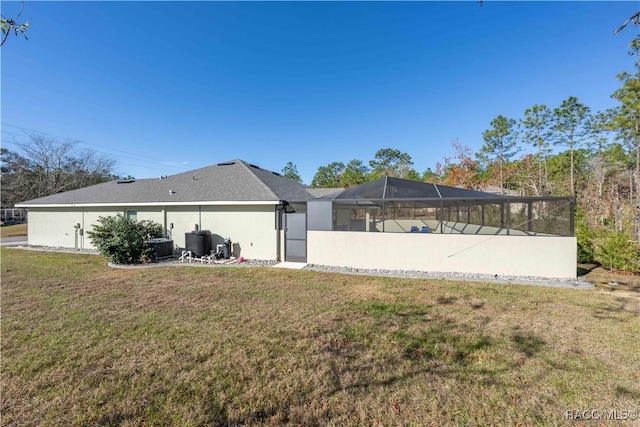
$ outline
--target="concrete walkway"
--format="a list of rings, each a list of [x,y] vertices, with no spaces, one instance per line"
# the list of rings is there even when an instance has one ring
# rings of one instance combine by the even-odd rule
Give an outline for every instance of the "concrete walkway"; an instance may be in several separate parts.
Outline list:
[[[284,261],[286,262],[281,262],[273,266],[275,268],[296,269],[301,269],[305,268],[308,264],[307,263],[297,262],[288,262]]]

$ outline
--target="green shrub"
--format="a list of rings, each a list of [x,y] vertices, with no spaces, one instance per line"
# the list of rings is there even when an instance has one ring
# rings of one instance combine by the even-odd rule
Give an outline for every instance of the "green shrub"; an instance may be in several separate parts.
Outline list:
[[[594,235],[587,222],[582,210],[578,209],[576,212],[575,221],[575,236],[577,240],[577,261],[580,263],[592,262],[595,257],[594,242],[593,244]]]
[[[640,246],[635,242],[631,240],[629,235],[621,232],[616,232],[605,236],[596,248],[595,258],[604,267],[608,269],[625,271],[637,273],[640,272]]]
[[[98,222],[100,224],[94,226],[93,231],[86,232],[93,245],[98,249],[100,253],[108,258],[110,262],[117,264],[135,264],[144,262],[148,259],[150,250],[144,243],[151,238],[163,237],[163,228],[161,224],[149,220],[133,221],[120,214],[115,216],[103,217],[99,217]]]

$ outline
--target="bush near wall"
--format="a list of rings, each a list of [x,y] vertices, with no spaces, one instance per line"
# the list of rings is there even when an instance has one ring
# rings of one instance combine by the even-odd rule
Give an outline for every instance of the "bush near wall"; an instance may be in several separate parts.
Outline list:
[[[584,213],[581,209],[576,210],[575,223],[575,234],[577,242],[577,261],[580,263],[586,263],[594,261],[595,257],[595,251],[593,242],[594,234],[587,223]]]
[[[640,245],[636,242],[630,239],[628,234],[621,232],[614,232],[601,237],[595,247],[595,259],[604,267],[611,270],[618,270],[636,273],[640,273]]]
[[[108,258],[110,262],[117,264],[136,264],[144,262],[149,259],[150,249],[146,246],[145,242],[153,238],[164,237],[163,226],[156,222],[147,220],[135,221],[129,219],[120,214],[115,216],[103,217],[99,217],[98,222],[100,224],[94,226],[92,231],[86,232],[93,245],[98,249],[100,253]]]

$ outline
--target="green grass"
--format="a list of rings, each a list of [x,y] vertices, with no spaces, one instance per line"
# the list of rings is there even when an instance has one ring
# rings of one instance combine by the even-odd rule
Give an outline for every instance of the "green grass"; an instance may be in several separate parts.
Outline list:
[[[10,237],[27,236],[27,223],[11,225],[0,227],[0,238]]]
[[[640,305],[638,299],[621,297],[595,290],[582,291],[535,287],[426,280],[380,278],[264,268],[192,268],[188,266],[132,270],[109,269],[102,257],[5,249],[1,250],[2,295],[2,425],[518,425],[572,425],[564,419],[566,410],[611,409],[636,409],[640,400]]]

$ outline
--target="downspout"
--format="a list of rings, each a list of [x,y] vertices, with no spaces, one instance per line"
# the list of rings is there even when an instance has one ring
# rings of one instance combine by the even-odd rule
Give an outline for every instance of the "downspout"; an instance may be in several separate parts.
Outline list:
[[[84,238],[85,222],[85,212],[86,208],[82,208],[82,217],[81,230],[80,239],[81,249],[84,249],[84,242],[85,236]]]
[[[282,218],[282,210],[285,205],[285,201],[281,199],[275,207],[275,216],[274,221],[275,219],[276,239],[276,262],[281,262],[281,240]]]
[[[167,219],[166,206],[163,206],[161,209],[162,214],[163,218],[163,227],[165,232],[165,236],[166,238],[170,238],[172,237],[168,234],[170,233],[167,227]]]

